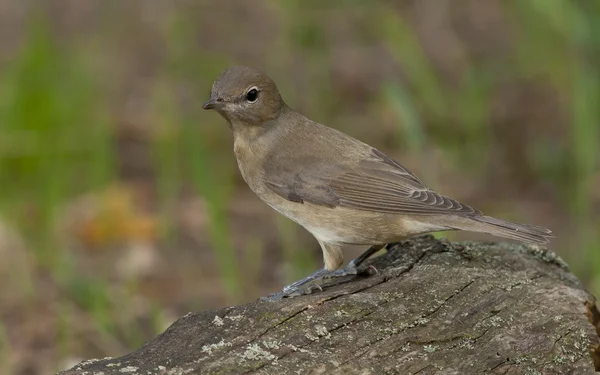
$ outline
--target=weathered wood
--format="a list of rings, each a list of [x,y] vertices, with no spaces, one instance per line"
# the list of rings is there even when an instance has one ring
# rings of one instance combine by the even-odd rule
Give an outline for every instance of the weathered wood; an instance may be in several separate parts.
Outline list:
[[[584,291],[561,259],[544,248],[512,244],[462,243],[452,244],[425,236],[393,245],[387,253],[369,262],[380,272],[345,284],[328,287],[321,292],[276,302],[259,302],[212,311],[188,314],[177,321],[163,333],[136,351],[119,358],[86,361],[61,374],[352,374],[594,374],[599,340],[596,328],[599,320],[593,297]]]

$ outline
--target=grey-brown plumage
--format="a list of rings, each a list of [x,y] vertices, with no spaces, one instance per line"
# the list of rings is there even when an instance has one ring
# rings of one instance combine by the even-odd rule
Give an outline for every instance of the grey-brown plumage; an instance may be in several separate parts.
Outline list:
[[[271,207],[303,226],[314,235],[322,247],[325,266],[317,277],[340,267],[343,262],[341,246],[347,244],[374,245],[379,249],[382,245],[414,235],[443,230],[462,230],[480,232],[531,243],[547,243],[552,231],[541,227],[514,223],[483,215],[480,211],[428,189],[415,175],[380,151],[341,132],[310,120],[289,108],[282,99],[274,82],[260,71],[246,67],[233,67],[224,71],[213,84],[210,100],[205,103],[204,108],[216,110],[227,120],[234,134],[234,150],[242,176],[252,190]],[[288,288],[288,292],[302,285],[302,281]]]

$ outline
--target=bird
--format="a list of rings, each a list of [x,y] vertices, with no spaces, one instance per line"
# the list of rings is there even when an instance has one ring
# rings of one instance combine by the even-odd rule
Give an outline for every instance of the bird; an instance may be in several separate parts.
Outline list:
[[[243,66],[233,66],[224,70],[213,83],[208,101],[203,104],[203,109],[216,111],[226,120],[233,134],[233,149],[241,175],[251,190],[270,207],[302,226],[316,238],[322,250],[324,266],[312,274],[285,287],[268,298],[273,300],[308,293],[316,281],[341,276],[356,274],[358,265],[388,244],[414,236],[438,231],[459,230],[484,233],[528,243],[545,244],[553,237],[551,230],[539,226],[516,223],[484,215],[481,211],[430,189],[412,172],[376,148],[337,130],[314,121],[293,110],[284,102],[275,82],[260,70]],[[370,246],[365,252],[342,268],[344,261],[342,248],[347,245]]]

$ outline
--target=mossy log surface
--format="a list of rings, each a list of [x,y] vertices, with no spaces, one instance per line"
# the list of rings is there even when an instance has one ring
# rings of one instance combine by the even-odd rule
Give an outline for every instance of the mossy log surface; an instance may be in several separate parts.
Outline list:
[[[585,291],[560,258],[541,247],[499,243],[451,243],[424,236],[392,245],[385,254],[369,261],[362,270],[364,274],[344,284],[337,282],[311,294],[273,302],[259,301],[245,305],[188,314],[178,320],[163,333],[136,351],[121,357],[86,361],[60,374],[66,375],[83,374],[279,374],[422,374],[594,374],[597,366],[599,339],[597,329],[599,317],[594,298]]]

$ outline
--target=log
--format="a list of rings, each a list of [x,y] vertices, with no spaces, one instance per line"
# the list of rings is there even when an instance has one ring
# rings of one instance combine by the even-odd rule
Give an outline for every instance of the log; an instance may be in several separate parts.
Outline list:
[[[121,357],[89,360],[59,374],[65,375],[122,374],[387,374],[593,374],[600,366],[599,334],[600,316],[593,297],[585,291],[558,256],[543,247],[502,243],[448,242],[425,236],[390,245],[386,253],[369,261],[354,280],[344,283],[337,279],[321,291],[276,302],[259,301],[245,305],[187,314],[175,322],[163,333],[136,351]]]

